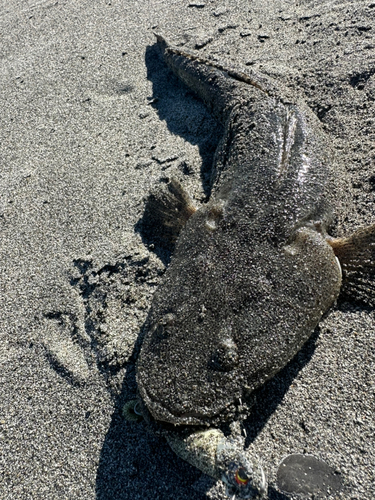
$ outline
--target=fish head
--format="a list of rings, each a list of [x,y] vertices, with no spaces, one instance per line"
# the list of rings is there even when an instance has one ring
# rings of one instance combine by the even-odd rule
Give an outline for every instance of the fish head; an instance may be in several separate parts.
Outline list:
[[[155,293],[146,326],[146,331],[137,365],[137,381],[140,397],[156,421],[176,425],[217,425],[233,421],[250,411],[246,403],[247,396],[286,365],[308,339],[322,315],[332,304],[339,293],[341,276],[335,255],[322,234],[313,226],[298,229],[288,243],[279,246],[254,231],[250,235],[226,218],[216,221],[215,231],[207,230],[206,222],[212,215],[211,207],[206,207],[193,215],[180,235],[173,258],[161,285]]]

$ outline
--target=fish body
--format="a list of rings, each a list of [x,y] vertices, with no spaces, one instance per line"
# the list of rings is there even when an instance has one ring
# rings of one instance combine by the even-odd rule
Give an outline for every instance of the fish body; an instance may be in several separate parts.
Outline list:
[[[173,256],[162,283],[155,294],[147,322],[147,329],[137,366],[137,381],[140,397],[155,421],[182,426],[201,425],[215,426],[238,419],[246,410],[243,404],[253,391],[285,366],[307,340],[323,314],[336,301],[341,285],[341,268],[325,232],[333,219],[330,198],[332,183],[327,142],[317,119],[305,104],[298,102],[286,102],[267,87],[263,81],[221,69],[167,46],[163,39],[158,38],[164,58],[174,72],[204,101],[215,116],[223,123],[225,131],[216,152],[213,168],[212,191],[209,202],[193,213],[179,235]]]
[[[176,75],[205,102],[209,109],[223,125],[224,133],[216,151],[212,173],[212,188],[210,200],[197,210],[188,195],[175,179],[170,182],[167,190],[149,198],[148,210],[151,226],[162,228],[161,236],[176,243],[171,262],[154,297],[145,327],[146,331],[137,363],[138,399],[124,405],[124,416],[133,421],[143,416],[153,429],[161,431],[176,454],[205,473],[225,483],[228,496],[240,499],[263,499],[267,497],[267,478],[260,460],[246,449],[237,425],[249,414],[254,391],[286,365],[306,342],[322,316],[340,295],[375,306],[375,225],[360,229],[346,238],[331,238],[328,232],[334,218],[336,188],[330,162],[330,146],[317,118],[302,101],[288,97],[261,75],[243,73],[199,58],[195,55],[170,46],[157,34],[158,43],[165,61]]]

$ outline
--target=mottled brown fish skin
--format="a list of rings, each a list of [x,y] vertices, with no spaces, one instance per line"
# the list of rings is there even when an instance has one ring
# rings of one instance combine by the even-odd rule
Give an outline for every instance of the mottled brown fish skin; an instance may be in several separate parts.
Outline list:
[[[341,283],[340,267],[332,249],[326,240],[326,230],[332,218],[329,199],[332,182],[325,138],[318,121],[309,109],[301,103],[287,104],[264,89],[263,80],[256,86],[171,48],[160,38],[159,43],[167,64],[205,102],[214,115],[224,123],[225,131],[215,156],[212,194],[209,202],[193,214],[181,231],[172,260],[161,285],[155,294],[147,322],[147,329],[137,366],[137,382],[140,396],[155,420],[176,425],[219,425],[237,418],[242,409],[241,404],[251,392],[280,370],[294,356],[309,337],[323,314],[337,298]]]

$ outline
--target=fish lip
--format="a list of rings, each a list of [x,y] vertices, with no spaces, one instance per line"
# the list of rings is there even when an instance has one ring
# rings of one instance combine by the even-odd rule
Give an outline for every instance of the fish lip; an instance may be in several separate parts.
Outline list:
[[[188,420],[182,415],[177,416],[164,406],[155,399],[150,396],[147,390],[143,385],[139,379],[137,383],[140,396],[144,404],[154,419],[159,422],[172,424],[177,425],[198,425],[202,423],[202,420],[200,419],[193,418],[193,416],[189,416]]]
[[[219,409],[214,412],[208,413],[189,411],[177,414],[173,413],[165,406],[161,404],[155,399],[151,397],[149,393],[142,383],[138,378],[137,382],[139,395],[143,403],[154,419],[154,420],[158,422],[176,425],[210,425],[211,421],[218,417],[225,410],[225,406]]]

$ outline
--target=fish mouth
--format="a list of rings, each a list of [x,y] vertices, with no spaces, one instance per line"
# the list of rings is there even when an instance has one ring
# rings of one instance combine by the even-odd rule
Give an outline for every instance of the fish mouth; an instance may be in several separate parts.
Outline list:
[[[172,411],[165,405],[159,402],[156,398],[152,397],[140,381],[138,381],[138,385],[139,395],[143,403],[154,419],[159,422],[168,424],[179,425],[189,425],[189,426],[209,424],[225,412],[227,406],[224,406],[214,410],[208,406],[202,409],[182,411]]]

